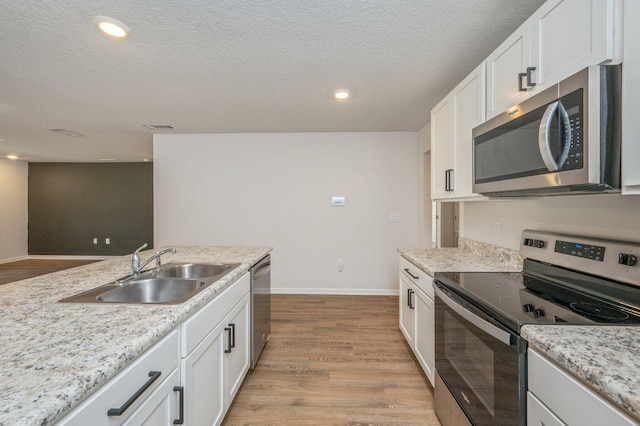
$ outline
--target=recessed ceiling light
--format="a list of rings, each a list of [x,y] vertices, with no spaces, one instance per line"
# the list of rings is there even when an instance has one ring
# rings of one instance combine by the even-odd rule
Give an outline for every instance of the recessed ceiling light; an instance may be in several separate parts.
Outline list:
[[[117,160],[114,158],[102,158],[98,160],[100,161],[109,162],[113,162]]]
[[[7,158],[12,160],[16,160],[20,158],[16,155],[10,154],[12,155],[7,155]]]
[[[95,16],[93,19],[94,24],[103,32],[108,35],[117,38],[122,39],[128,37],[130,33],[130,29],[126,25],[120,21],[113,18],[108,17],[104,16]]]
[[[152,161],[148,158],[143,158],[143,160],[142,158],[143,162],[148,162]]]
[[[345,100],[349,98],[350,96],[351,95],[349,90],[344,89],[335,90],[333,95],[336,100]]]

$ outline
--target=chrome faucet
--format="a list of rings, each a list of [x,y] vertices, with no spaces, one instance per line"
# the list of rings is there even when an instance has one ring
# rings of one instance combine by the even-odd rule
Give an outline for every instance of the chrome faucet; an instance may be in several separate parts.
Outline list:
[[[132,255],[131,265],[132,267],[132,277],[138,276],[143,268],[152,261],[155,260],[156,262],[156,268],[159,268],[161,265],[161,256],[164,254],[171,253],[175,254],[176,250],[172,248],[157,252],[143,263],[140,265],[140,251],[148,246],[146,242],[145,244],[137,249]]]

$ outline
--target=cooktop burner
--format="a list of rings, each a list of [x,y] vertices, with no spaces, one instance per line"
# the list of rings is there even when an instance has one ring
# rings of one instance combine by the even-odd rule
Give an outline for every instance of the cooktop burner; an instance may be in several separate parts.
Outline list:
[[[628,319],[629,315],[617,309],[611,308],[601,304],[585,302],[573,302],[569,304],[571,309],[580,314],[584,315],[588,318],[591,317],[597,320],[599,319],[617,322],[623,321]]]

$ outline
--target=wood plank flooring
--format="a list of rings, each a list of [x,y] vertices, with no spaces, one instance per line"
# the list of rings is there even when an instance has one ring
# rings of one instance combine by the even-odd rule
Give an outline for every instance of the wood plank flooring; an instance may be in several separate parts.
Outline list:
[[[376,296],[277,295],[272,295],[272,329],[270,339],[255,370],[249,372],[222,426],[246,425],[440,425],[433,408],[433,390],[417,361],[413,356],[398,327],[398,297]]]
[[[0,264],[0,285],[38,276],[91,263],[96,262],[100,260],[74,259],[26,259],[26,260],[4,263]]]

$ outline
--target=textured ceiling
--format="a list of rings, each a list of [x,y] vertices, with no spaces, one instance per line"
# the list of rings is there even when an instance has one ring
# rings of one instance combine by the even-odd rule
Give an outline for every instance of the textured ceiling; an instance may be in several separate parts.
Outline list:
[[[377,131],[417,130],[428,122],[430,109],[531,14],[544,0],[89,0],[40,1],[2,0],[0,4],[0,140],[0,156],[13,153],[28,161],[95,161],[106,158],[132,162],[152,157],[152,132],[142,124],[170,124],[176,128],[162,133]],[[133,32],[127,40],[115,40],[102,35],[91,21],[96,14],[110,16],[126,23]],[[330,96],[336,88],[348,88],[354,95],[348,102],[334,102]],[[70,130],[84,136],[73,137],[48,131],[53,128]]]

